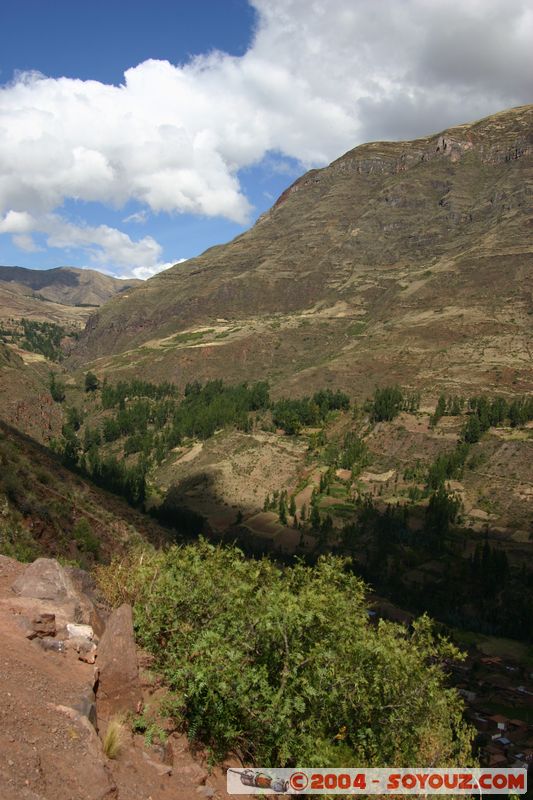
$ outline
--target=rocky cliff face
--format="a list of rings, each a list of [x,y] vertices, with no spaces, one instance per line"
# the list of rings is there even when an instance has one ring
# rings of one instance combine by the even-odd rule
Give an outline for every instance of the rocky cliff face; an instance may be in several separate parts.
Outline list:
[[[195,376],[255,377],[268,376],[276,382],[293,382],[296,387],[328,381],[349,388],[396,379],[418,385],[448,383],[490,387],[511,384],[521,390],[531,386],[531,341],[533,242],[532,191],[533,107],[527,105],[414,142],[364,144],[321,170],[312,170],[294,183],[252,229],[225,246],[212,248],[200,257],[156,276],[128,297],[117,298],[90,319],[74,361],[93,359],[102,373],[117,368],[180,381]]]

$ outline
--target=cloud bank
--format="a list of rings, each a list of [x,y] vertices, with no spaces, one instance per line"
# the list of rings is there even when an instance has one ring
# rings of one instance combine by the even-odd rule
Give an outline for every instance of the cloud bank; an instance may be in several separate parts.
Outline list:
[[[511,106],[531,102],[531,76],[533,72],[533,7],[528,0],[449,0],[445,3],[420,0],[252,0],[257,12],[257,28],[250,49],[240,58],[216,51],[178,65],[152,59],[126,70],[122,86],[66,78],[52,79],[36,73],[23,73],[0,89],[0,232],[11,233],[17,246],[27,250],[38,248],[31,234],[44,232],[48,247],[84,247],[95,264],[152,270],[161,260],[161,246],[149,235],[135,241],[121,231],[105,226],[80,226],[60,217],[57,212],[66,199],[96,201],[118,209],[133,199],[143,207],[136,221],[145,221],[147,212],[187,213],[222,217],[243,224],[250,219],[251,207],[239,184],[239,170],[262,160],[271,150],[296,159],[305,167],[323,165],[360,142],[378,138],[406,138],[424,134]]]
[[[40,249],[34,241],[32,234],[41,233],[45,235],[47,246],[67,250],[81,249],[88,253],[93,266],[104,268],[111,262],[115,267],[124,268],[135,266],[141,270],[152,268],[160,262],[162,247],[150,235],[134,242],[128,235],[114,228],[104,225],[93,227],[85,225],[80,226],[67,221],[58,215],[50,213],[35,216],[30,213],[10,210],[0,222],[0,233],[10,233],[21,250],[34,253]]]

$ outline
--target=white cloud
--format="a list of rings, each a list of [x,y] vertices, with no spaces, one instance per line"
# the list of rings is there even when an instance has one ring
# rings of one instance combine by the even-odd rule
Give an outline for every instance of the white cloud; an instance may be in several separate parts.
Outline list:
[[[124,223],[128,223],[143,224],[147,222],[148,216],[148,212],[145,210],[141,210],[141,211],[133,213],[129,215],[122,220]]]
[[[533,8],[528,0],[449,0],[445,3],[416,0],[252,0],[258,13],[257,32],[249,49],[241,58],[214,51],[180,66],[152,59],[127,70],[123,86],[65,78],[51,79],[35,73],[22,74],[0,89],[0,215],[18,214],[9,230],[19,237],[48,226],[47,221],[67,198],[95,201],[118,207],[133,200],[152,212],[182,212],[227,218],[243,224],[250,216],[250,206],[239,185],[239,170],[260,161],[269,153],[296,158],[303,166],[322,165],[363,140],[421,135],[513,105],[530,102],[533,67]],[[137,242],[112,228],[75,226],[64,221],[48,233],[50,245],[87,247],[97,263],[125,264],[137,268],[155,268],[159,246],[149,235]],[[25,228],[24,212],[33,216],[41,226]],[[126,218],[130,222],[143,222],[143,211]],[[18,245],[27,246],[30,240],[17,238]]]
[[[36,243],[31,235],[25,234],[15,234],[12,238],[14,244],[20,249],[26,252],[40,252],[43,248],[39,247]]]
[[[34,224],[34,219],[31,214],[25,211],[16,211],[10,210],[6,215],[4,219],[0,219],[0,233],[23,234],[27,234],[33,230]]]
[[[94,227],[74,224],[55,214],[33,215],[23,212],[10,211],[0,222],[0,233],[11,233],[15,244],[23,249],[30,249],[26,246],[31,240],[30,232],[38,232],[46,235],[46,243],[48,247],[68,250],[81,249],[89,255],[94,265],[106,268],[110,264],[120,268],[136,267],[141,268],[151,268],[161,260],[162,248],[150,235],[138,241],[132,241],[128,235],[114,228],[104,225]]]
[[[146,280],[163,271],[177,264],[185,262],[188,259],[182,258],[174,261],[156,264],[150,267],[138,267],[131,270],[131,273],[123,276],[125,278],[134,278],[144,280]]]

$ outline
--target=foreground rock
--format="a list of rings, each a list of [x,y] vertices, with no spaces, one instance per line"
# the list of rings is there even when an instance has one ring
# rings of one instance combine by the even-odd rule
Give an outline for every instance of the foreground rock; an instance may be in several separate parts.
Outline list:
[[[101,632],[94,629],[95,637],[91,642],[89,629],[72,626],[72,618],[65,615],[73,609],[69,571],[47,559],[28,566],[0,555],[0,685],[2,689],[0,708],[0,800],[176,800],[196,800],[200,797],[226,798],[224,770],[209,776],[204,762],[191,754],[186,736],[170,731],[164,747],[150,746],[143,736],[133,734],[128,722],[123,724],[122,749],[113,761],[106,756],[102,743],[108,719],[118,713],[137,710],[142,700],[142,685],[146,690],[146,701],[154,702],[147,685],[139,683],[138,658],[133,637],[132,612],[130,606],[122,606],[111,615],[98,647],[95,642]],[[74,582],[75,606],[89,608],[94,600],[89,576],[79,573]],[[27,631],[52,632],[52,617],[46,614],[54,615],[58,629],[56,635],[38,635],[30,642]],[[72,633],[87,635],[68,636],[67,623]],[[29,595],[15,594],[12,587]],[[88,594],[81,590],[82,585],[88,587]],[[41,600],[32,594],[46,595]]]
[[[54,637],[56,633],[56,629],[55,614],[51,613],[42,613],[31,619],[30,628],[26,638],[32,639],[37,638]]]
[[[31,618],[54,613],[57,630],[63,629],[69,624],[90,625],[96,633],[103,630],[104,624],[90,594],[91,579],[88,575],[83,579],[79,576],[82,571],[63,567],[55,559],[39,558],[23,569],[10,587],[16,598],[10,602],[26,617]]]
[[[55,559],[39,558],[28,566],[24,571],[14,582],[12,586],[13,592],[19,596],[61,603],[68,599],[73,599],[74,591],[71,583],[61,565]]]
[[[52,596],[65,600],[65,590],[60,565],[27,565],[0,556],[0,639],[2,646],[0,661],[0,685],[2,689],[2,701],[0,705],[0,799],[6,800],[111,800],[117,797],[116,785],[103,752],[101,743],[91,722],[90,702],[81,703],[90,697],[89,689],[94,682],[94,667],[83,663],[69,653],[45,649],[35,643],[59,643],[59,639],[50,636],[36,637],[34,641],[28,641],[26,629],[21,625],[18,599],[12,592],[12,584],[22,591],[30,591],[46,595],[46,601],[29,597],[19,597],[38,606],[43,603],[53,609]],[[52,629],[52,619],[43,615],[33,620],[33,626]]]
[[[139,678],[136,649],[134,636],[132,610],[128,604],[123,604],[111,614],[98,648],[99,687],[98,692],[98,714],[108,719],[112,716],[129,712],[135,712],[139,710],[142,699]]]

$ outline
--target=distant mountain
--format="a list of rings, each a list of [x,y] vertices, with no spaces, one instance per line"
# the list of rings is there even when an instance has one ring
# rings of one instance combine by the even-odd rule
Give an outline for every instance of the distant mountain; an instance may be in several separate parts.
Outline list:
[[[300,392],[333,384],[363,394],[377,384],[397,382],[431,390],[443,384],[474,388],[508,387],[515,393],[533,387],[532,340],[533,300],[533,106],[524,106],[414,141],[369,143],[355,148],[325,168],[310,171],[294,183],[250,230],[228,243],[155,276],[130,295],[118,295],[90,318],[73,359],[74,366],[98,358],[98,369],[111,374],[115,370],[180,381],[210,377],[238,380],[268,377],[276,385]]]
[[[100,306],[115,295],[140,285],[143,281],[137,280],[125,280],[112,277],[94,270],[69,267],[60,267],[46,270],[28,269],[20,267],[0,266],[0,286],[7,283],[13,288],[20,286],[45,299],[57,303],[68,305]]]
[[[25,318],[56,323],[65,326],[82,327],[89,315],[115,295],[131,290],[143,282],[138,280],[121,280],[93,270],[64,267],[46,270],[28,269],[15,266],[0,266],[0,319],[16,319]]]

